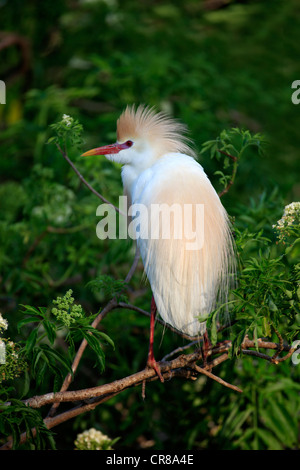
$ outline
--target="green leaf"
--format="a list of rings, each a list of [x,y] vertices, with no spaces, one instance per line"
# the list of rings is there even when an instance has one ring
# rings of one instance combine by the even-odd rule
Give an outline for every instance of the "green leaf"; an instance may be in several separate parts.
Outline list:
[[[23,387],[20,398],[21,398],[25,397],[28,393],[30,389],[30,376],[27,369],[26,371],[25,369],[24,374],[23,383]]]
[[[96,330],[96,335],[99,339],[102,338],[110,345],[111,345],[114,350],[115,348],[115,346],[113,341],[108,335],[101,331]]]
[[[264,443],[268,448],[268,450],[282,450],[283,448],[282,444],[279,441],[270,431],[264,429],[258,428],[256,431],[258,435]]]
[[[210,340],[213,346],[217,343],[217,329],[218,331],[217,322],[217,317],[219,310],[216,310],[209,318],[207,322],[207,328],[210,329],[210,336],[209,334]]]
[[[66,371],[72,373],[72,370],[71,365],[69,360],[67,359],[60,353],[56,350],[48,348],[47,349],[47,353],[48,357],[61,364]]]
[[[51,344],[53,344],[56,338],[56,328],[54,324],[48,320],[44,320],[43,323],[47,336]]]
[[[26,342],[25,350],[27,354],[30,354],[34,347],[36,343],[38,330],[36,328],[32,330]]]
[[[91,348],[96,354],[97,361],[100,366],[101,373],[102,372],[103,372],[105,365],[105,355],[102,349],[101,345],[99,341],[91,332],[87,330],[83,330],[82,333],[88,344]]]
[[[27,314],[27,312],[29,312],[34,315],[35,315],[40,318],[44,316],[44,312],[42,308],[38,309],[34,307],[29,305],[25,305],[21,304],[21,305],[25,310],[24,309],[23,314]]]
[[[17,327],[19,333],[21,329],[25,324],[37,322],[42,321],[35,316],[31,316],[23,319],[18,322]]]
[[[269,406],[266,408],[261,410],[261,417],[266,425],[277,437],[284,445],[290,447],[294,445],[297,440],[297,426],[296,429],[292,418],[289,414],[285,407],[281,405],[281,406],[273,399],[269,399]]]
[[[39,358],[36,365],[36,371],[35,378],[38,385],[42,385],[41,384],[43,381],[45,374],[47,370],[48,362],[47,358],[42,354],[40,354]],[[38,362],[39,364],[40,359],[42,359],[41,363],[40,363],[38,368],[37,366]]]
[[[270,337],[271,335],[271,326],[267,318],[263,318],[263,335],[267,337]]]

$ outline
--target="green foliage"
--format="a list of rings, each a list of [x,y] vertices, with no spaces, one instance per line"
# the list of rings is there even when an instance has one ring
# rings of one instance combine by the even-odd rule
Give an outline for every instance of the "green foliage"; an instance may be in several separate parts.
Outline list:
[[[123,292],[127,285],[123,280],[116,280],[106,275],[102,275],[91,281],[86,285],[94,292],[99,292],[103,291],[106,298],[111,298],[115,297],[118,302],[127,302],[128,300],[127,296]]]
[[[15,399],[11,399],[8,407],[4,401],[0,400],[0,411],[1,415],[0,424],[0,431],[2,435],[11,435],[13,438],[13,449],[18,449],[21,436],[24,431],[28,435],[27,448],[31,450],[55,449],[55,444],[52,435],[45,425],[41,415],[38,411],[26,406],[22,401]]]
[[[27,367],[27,362],[22,356],[21,349],[19,345],[10,340],[6,338],[0,338],[0,384],[4,382],[13,380],[23,374]]]
[[[224,186],[224,190],[228,186],[229,182],[234,183],[239,163],[243,154],[247,148],[252,146],[256,147],[259,155],[262,156],[264,152],[265,143],[265,137],[258,133],[252,135],[250,131],[237,128],[233,128],[229,130],[223,130],[217,139],[205,142],[202,146],[201,154],[209,153],[211,158],[215,158],[219,161],[221,160],[221,156],[223,157],[222,165],[225,171],[231,166],[229,163],[233,161],[231,174],[225,174],[220,170],[215,171],[214,174],[220,176],[219,183]]]
[[[49,138],[47,143],[52,143],[61,144],[65,148],[68,141],[72,147],[80,147],[83,141],[81,136],[83,131],[82,125],[76,120],[70,116],[64,114],[61,121],[57,123],[49,125],[54,132],[55,136]]]
[[[54,318],[51,318],[47,308],[41,307],[37,308],[26,305],[23,312],[24,317],[18,324],[19,329],[32,322],[37,323],[37,326],[31,330],[25,345],[25,353],[31,365],[32,376],[36,381],[39,386],[45,378],[45,374],[50,371],[54,374],[55,386],[60,385],[58,379],[62,380],[68,372],[72,373],[71,362],[74,358],[75,350],[75,345],[84,338],[95,354],[96,358],[96,364],[100,367],[100,371],[103,372],[105,365],[105,355],[101,345],[104,343],[114,347],[112,339],[105,333],[96,329],[91,326],[94,316],[86,316],[81,305],[76,305],[72,296],[72,290],[68,290],[64,296],[53,300],[53,304],[58,305],[50,310]],[[65,336],[65,340],[69,347],[69,353],[67,357],[58,351],[55,347],[55,342],[58,336],[61,337],[61,333]],[[45,337],[50,344],[43,343]]]

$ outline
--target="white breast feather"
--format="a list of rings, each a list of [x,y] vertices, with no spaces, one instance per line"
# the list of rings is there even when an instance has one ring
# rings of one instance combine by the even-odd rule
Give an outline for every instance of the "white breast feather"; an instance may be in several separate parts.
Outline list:
[[[150,168],[142,173],[135,182],[132,193],[132,202],[145,205],[148,209],[148,214],[151,214],[151,204],[193,204],[204,204],[204,244],[202,249],[195,251],[186,250],[186,244],[191,242],[184,238],[180,240],[174,238],[180,227],[175,227],[173,218],[171,225],[171,240],[164,240],[160,231],[160,239],[139,238],[138,243],[146,274],[150,283],[159,314],[165,322],[188,335],[193,336],[204,333],[206,326],[205,318],[216,307],[217,303],[226,301],[229,286],[235,272],[234,257],[234,247],[227,214],[217,194],[202,168],[193,158],[180,154],[169,154],[160,159]],[[151,231],[151,215],[147,220],[140,218],[141,235],[145,237],[145,230]]]

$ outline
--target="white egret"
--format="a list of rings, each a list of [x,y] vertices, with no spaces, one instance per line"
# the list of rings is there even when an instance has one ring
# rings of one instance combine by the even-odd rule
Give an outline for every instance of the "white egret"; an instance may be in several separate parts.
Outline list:
[[[206,318],[219,305],[226,302],[229,289],[235,273],[235,251],[228,216],[216,192],[201,166],[195,159],[196,155],[186,136],[186,127],[174,119],[162,113],[157,113],[151,108],[141,105],[137,107],[128,106],[117,121],[117,143],[90,150],[82,155],[104,155],[108,159],[122,164],[122,177],[124,192],[128,199],[128,206],[139,204],[147,209],[139,218],[139,230],[137,241],[146,274],[151,286],[153,295],[151,305],[150,336],[150,344],[147,364],[152,367],[163,381],[159,366],[154,357],[153,346],[155,316],[157,311],[165,322],[189,336],[206,335]],[[153,217],[157,212],[157,208],[164,208],[159,219]],[[156,226],[161,219],[161,227]]]

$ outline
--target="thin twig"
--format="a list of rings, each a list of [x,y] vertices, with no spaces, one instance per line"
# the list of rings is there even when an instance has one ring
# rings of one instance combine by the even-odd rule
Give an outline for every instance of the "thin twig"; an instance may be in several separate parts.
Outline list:
[[[227,152],[217,149],[218,152],[230,158],[235,162],[237,161],[237,157],[236,157],[232,155],[227,153]]]
[[[126,216],[127,215],[116,206],[109,201],[92,187],[85,179],[70,159],[64,150],[62,150],[62,149],[58,143],[56,143],[56,145],[59,151],[75,172],[83,183],[87,186],[88,189],[105,203],[111,206],[119,213],[124,216]]]
[[[181,353],[185,351],[187,349],[194,345],[198,344],[200,342],[197,340],[195,340],[186,345],[185,346],[176,348],[175,350],[170,353],[166,355],[162,358],[162,361],[166,361],[170,359],[173,356],[179,353]]]
[[[279,340],[280,347],[278,349],[275,353],[272,358],[272,362],[277,363],[277,358],[282,351],[284,346],[283,339],[281,335],[277,329],[273,326],[273,328]]]
[[[233,162],[233,166],[231,178],[226,187],[218,194],[220,198],[229,191],[230,188],[234,183],[237,170],[238,162],[238,158],[224,151],[218,149],[217,151],[222,154],[232,159],[234,163]]]
[[[132,278],[133,275],[137,267],[139,260],[140,256],[140,252],[138,247],[136,244],[136,247],[135,256],[131,267],[128,273],[125,278],[124,283],[127,284],[129,283]]]
[[[233,184],[234,183],[233,180],[230,180],[225,188],[218,194],[220,198],[229,191],[230,188]]]
[[[198,372],[212,379],[226,387],[231,389],[240,393],[243,393],[243,391],[239,388],[225,381],[219,377],[204,369],[195,364],[194,367]]]

